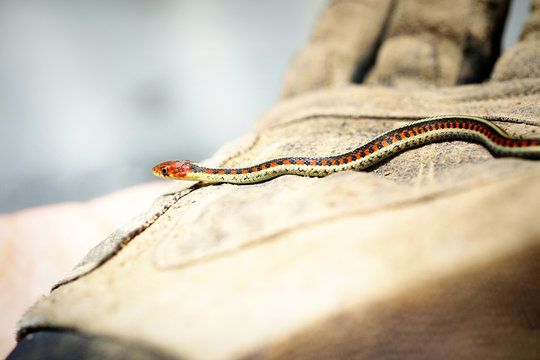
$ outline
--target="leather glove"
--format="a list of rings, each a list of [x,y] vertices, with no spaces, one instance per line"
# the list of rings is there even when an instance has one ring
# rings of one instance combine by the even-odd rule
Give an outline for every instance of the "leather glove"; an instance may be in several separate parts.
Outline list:
[[[174,191],[159,198],[150,211],[114,233],[91,252],[73,272],[60,281],[49,296],[35,304],[19,322],[20,349],[26,343],[50,345],[59,337],[38,329],[70,329],[63,344],[68,355],[74,344],[105,354],[112,345],[131,350],[142,346],[156,356],[192,359],[463,358],[534,358],[540,351],[540,281],[540,222],[540,162],[512,158],[496,159],[480,145],[457,141],[432,144],[401,153],[365,172],[341,172],[321,179],[286,176],[251,186],[179,183]],[[498,56],[500,36],[508,1],[347,1],[331,1],[316,25],[310,42],[296,55],[285,77],[282,100],[258,121],[250,134],[222,148],[207,164],[227,167],[246,166],[284,155],[323,156],[345,152],[383,132],[413,119],[446,114],[463,114],[487,117],[514,137],[540,137],[540,1],[533,1],[531,15],[523,30],[520,43]]]

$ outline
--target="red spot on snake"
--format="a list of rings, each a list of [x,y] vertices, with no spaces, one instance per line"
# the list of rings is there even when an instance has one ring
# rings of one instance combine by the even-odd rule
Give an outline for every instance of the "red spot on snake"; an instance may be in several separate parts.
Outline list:
[[[193,171],[190,161],[180,161],[177,160],[173,161],[168,161],[161,163],[157,165],[153,168],[153,173],[158,176],[166,177],[179,178],[183,178],[189,173]]]

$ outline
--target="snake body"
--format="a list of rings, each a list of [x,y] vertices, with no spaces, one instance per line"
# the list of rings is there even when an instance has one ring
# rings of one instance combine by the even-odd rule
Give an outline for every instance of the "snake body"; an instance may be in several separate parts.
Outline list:
[[[250,167],[240,168],[212,168],[203,166],[188,160],[182,161],[177,160],[160,163],[153,168],[153,173],[157,176],[170,179],[199,181],[211,183],[232,183],[241,184],[256,183],[287,174],[315,177],[322,177],[338,171],[355,170],[364,170],[393,155],[408,149],[435,142],[461,140],[482,144],[496,157],[511,157],[540,159],[540,139],[518,139],[509,137],[504,131],[489,121],[481,118],[469,116],[438,116],[419,120],[389,131],[381,135],[353,150],[339,155],[324,157],[285,157],[273,159]]]

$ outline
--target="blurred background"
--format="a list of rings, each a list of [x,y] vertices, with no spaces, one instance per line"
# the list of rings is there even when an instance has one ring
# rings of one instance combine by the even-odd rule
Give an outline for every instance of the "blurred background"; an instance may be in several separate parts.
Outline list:
[[[0,0],[0,212],[11,212],[28,207],[64,201],[82,201],[136,184],[154,180],[150,167],[164,160],[182,158],[198,161],[208,157],[224,143],[248,132],[257,118],[277,101],[284,72],[293,55],[308,39],[311,28],[327,0],[263,1],[239,0],[177,0],[83,1],[61,0]],[[528,12],[529,0],[513,1],[503,40],[503,50],[516,42]]]

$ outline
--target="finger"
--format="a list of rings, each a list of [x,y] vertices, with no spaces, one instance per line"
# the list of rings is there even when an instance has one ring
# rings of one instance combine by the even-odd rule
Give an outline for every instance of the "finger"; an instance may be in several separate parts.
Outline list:
[[[482,81],[488,77],[498,53],[501,34],[508,7],[508,0],[483,1],[469,0],[421,0],[397,2],[374,67],[367,78],[367,83],[405,87],[447,86]]]
[[[315,26],[312,36],[308,44],[294,57],[285,76],[282,97],[290,97],[308,91],[350,83],[357,69],[363,69],[372,64],[375,52],[387,18],[390,12],[392,1],[388,0],[336,0],[331,2],[323,12]]]
[[[531,4],[531,13],[522,31],[520,42],[512,47],[503,54],[497,62],[494,68],[491,80],[498,81],[502,81],[514,79],[539,78],[540,76],[540,0],[534,0]]]

